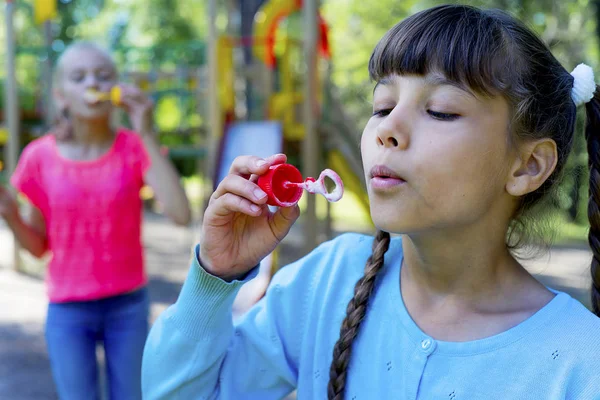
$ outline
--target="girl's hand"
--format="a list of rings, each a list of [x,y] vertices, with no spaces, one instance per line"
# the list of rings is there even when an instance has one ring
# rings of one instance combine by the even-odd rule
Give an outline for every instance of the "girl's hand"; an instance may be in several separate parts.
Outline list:
[[[201,230],[200,251],[199,257],[203,266],[208,272],[225,280],[231,280],[242,276],[255,266],[276,247],[279,242],[284,238],[299,215],[298,205],[287,208],[281,208],[272,213],[266,204],[267,196],[255,183],[258,176],[266,173],[269,166],[286,162],[286,155],[279,154],[263,159],[252,156],[243,156],[235,159],[227,177],[225,177],[211,197],[205,213]]]
[[[153,133],[153,102],[148,95],[138,88],[134,86],[126,84],[118,84],[121,90],[120,103],[128,114],[133,130],[143,135],[148,135]]]
[[[10,192],[4,185],[0,184],[0,216],[8,222],[18,217],[19,211],[18,204],[16,200]]]

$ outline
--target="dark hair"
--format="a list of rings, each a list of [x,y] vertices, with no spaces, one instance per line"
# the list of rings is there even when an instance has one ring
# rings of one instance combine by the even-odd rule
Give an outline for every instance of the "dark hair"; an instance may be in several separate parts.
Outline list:
[[[600,316],[600,206],[600,139],[599,135],[600,123],[600,93],[597,89],[592,100],[586,104],[587,121],[585,134],[588,146],[588,151],[590,175],[590,195],[588,205],[588,216],[590,223],[590,228],[588,236],[589,242],[593,255],[591,266],[592,285],[591,292],[591,300],[593,311],[596,315]]]
[[[508,101],[511,111],[508,140],[515,144],[532,139],[551,138],[556,142],[558,155],[556,169],[537,191],[524,195],[513,217],[515,222],[508,233],[521,226],[518,222],[523,213],[539,203],[557,182],[573,144],[576,116],[576,107],[571,96],[574,78],[558,61],[541,39],[526,26],[508,14],[498,10],[485,10],[463,5],[444,5],[422,11],[402,21],[387,32],[374,49],[369,62],[370,78],[376,81],[393,74],[408,74],[425,75],[429,73],[439,73],[466,89],[483,96],[502,96]],[[364,316],[369,295],[373,288],[376,273],[381,269],[383,262],[382,250],[389,246],[389,235],[379,232],[373,245],[373,254],[367,263],[364,276],[356,284],[354,298],[350,300],[338,341],[334,347],[328,391],[329,399],[343,399],[346,371],[350,358],[352,341],[357,335],[360,322]],[[600,96],[597,91],[595,96],[587,105],[588,122],[586,134],[590,156],[590,188],[589,217],[591,224],[589,239],[594,255],[591,268],[593,278],[592,301],[594,312],[600,315]]]
[[[333,360],[330,369],[330,379],[328,387],[328,399],[342,399],[344,391],[347,367],[350,359],[352,342],[358,333],[359,326],[366,313],[367,302],[374,287],[376,278],[378,273],[384,265],[384,255],[389,248],[390,236],[388,232],[378,231],[372,246],[372,254],[366,263],[364,276],[355,284],[354,296],[350,301],[347,307],[346,316],[342,323],[340,331],[340,337],[334,347],[333,354]]]

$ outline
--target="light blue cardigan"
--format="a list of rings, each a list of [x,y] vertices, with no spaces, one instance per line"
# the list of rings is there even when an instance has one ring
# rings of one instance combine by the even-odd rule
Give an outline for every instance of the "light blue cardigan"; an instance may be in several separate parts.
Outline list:
[[[162,314],[152,329],[146,345],[143,366],[143,390],[145,399],[261,399],[280,399],[297,387],[298,399],[326,399],[333,344],[337,341],[342,320],[356,281],[362,276],[365,263],[371,252],[372,237],[354,234],[346,234],[321,246],[303,259],[280,270],[273,279],[266,296],[234,326],[231,313],[232,303],[242,281],[227,283],[205,272],[194,257],[188,277],[177,302]],[[399,399],[404,400],[593,400],[600,399],[600,320],[567,294],[559,292],[550,303],[523,323],[499,335],[476,341],[456,343],[437,341],[427,336],[413,321],[404,306],[399,287],[402,247],[400,238],[393,238],[370,302],[366,317],[354,342],[348,374],[345,400]]]

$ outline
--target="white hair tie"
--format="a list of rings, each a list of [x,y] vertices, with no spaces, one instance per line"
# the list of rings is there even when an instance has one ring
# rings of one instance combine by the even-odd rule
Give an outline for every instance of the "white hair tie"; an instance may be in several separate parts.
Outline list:
[[[574,78],[573,86],[571,94],[572,99],[576,106],[584,104],[590,101],[593,97],[596,90],[596,85],[594,79],[594,74],[591,67],[583,63],[578,65],[577,65],[571,74]]]

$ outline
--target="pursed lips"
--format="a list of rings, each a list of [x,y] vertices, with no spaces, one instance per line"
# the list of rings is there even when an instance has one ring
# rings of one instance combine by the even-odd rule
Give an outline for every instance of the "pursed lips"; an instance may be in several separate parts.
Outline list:
[[[376,165],[371,169],[370,174],[370,184],[372,188],[377,189],[388,189],[405,183],[404,179],[392,169],[384,165]]]
[[[384,178],[395,179],[404,181],[404,179],[398,174],[394,171],[388,167],[384,165],[376,165],[371,169],[370,173],[370,177],[373,178],[377,177],[378,178]]]

